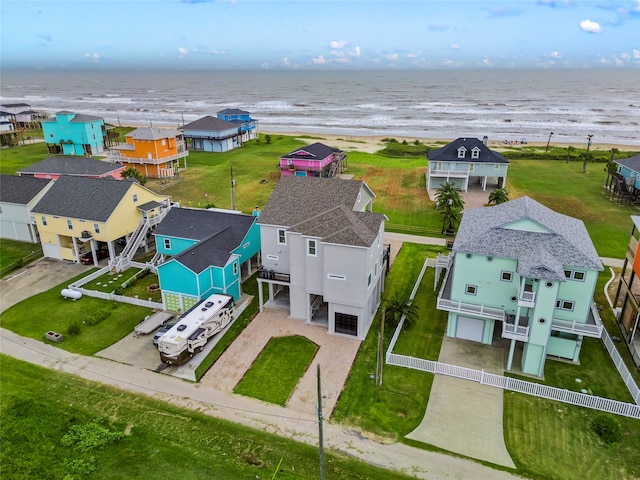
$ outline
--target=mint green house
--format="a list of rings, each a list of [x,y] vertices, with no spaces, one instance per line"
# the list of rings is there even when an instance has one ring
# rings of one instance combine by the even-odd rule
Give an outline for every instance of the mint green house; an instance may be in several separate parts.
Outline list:
[[[447,336],[489,344],[501,338],[510,341],[506,369],[511,371],[518,358],[523,373],[543,378],[546,357],[554,357],[578,363],[583,337],[600,337],[603,329],[593,296],[598,276],[603,266],[582,221],[555,212],[528,197],[522,197],[496,206],[471,209],[465,211],[452,251],[453,256],[438,296],[437,308],[448,312]]]
[[[106,127],[102,118],[84,114],[78,114],[68,111],[61,111],[56,113],[54,118],[50,118],[42,121],[43,134],[50,154],[89,156],[101,153],[105,151]]]
[[[215,293],[231,295],[237,301],[243,293],[241,285],[243,273],[248,276],[259,263],[258,258],[260,250],[260,232],[254,216],[224,211],[173,207],[154,231],[157,250],[161,262],[157,269],[163,302],[166,310],[185,312],[199,301]]]

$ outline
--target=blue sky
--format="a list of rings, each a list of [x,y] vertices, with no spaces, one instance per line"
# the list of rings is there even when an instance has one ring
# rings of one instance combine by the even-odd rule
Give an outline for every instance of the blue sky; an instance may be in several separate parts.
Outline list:
[[[640,0],[600,0],[424,1],[330,1],[166,0],[120,1],[82,0],[60,1],[0,0],[0,64],[1,68],[184,69],[352,69],[569,68],[640,68]]]

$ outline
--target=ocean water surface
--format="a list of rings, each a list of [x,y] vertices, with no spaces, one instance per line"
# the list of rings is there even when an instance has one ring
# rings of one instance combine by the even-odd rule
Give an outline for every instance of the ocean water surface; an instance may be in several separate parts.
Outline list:
[[[335,134],[348,136],[379,135],[449,139],[463,136],[488,137],[491,141],[520,140],[546,142],[553,131],[552,142],[587,143],[587,135],[593,135],[593,143],[640,145],[640,73],[636,70],[540,70],[282,71],[3,71],[0,80],[0,104],[28,102],[34,110],[43,110],[52,115],[61,109],[98,116],[111,124],[177,127],[226,108],[238,108],[249,111],[258,122],[261,131]]]

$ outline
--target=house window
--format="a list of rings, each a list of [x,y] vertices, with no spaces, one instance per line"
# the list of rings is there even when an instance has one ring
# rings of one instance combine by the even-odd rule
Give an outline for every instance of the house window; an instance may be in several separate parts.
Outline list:
[[[162,145],[165,146],[166,144],[166,139],[162,139]]]
[[[358,316],[352,315],[336,312],[335,315],[335,332],[354,336],[358,336],[357,335]]]
[[[576,270],[573,274],[573,279],[576,280],[580,281],[584,281],[585,277],[585,272],[577,271]]]
[[[494,164],[494,170],[499,170],[500,168],[500,164]]]
[[[94,223],[94,230],[96,234],[99,234],[100,232],[100,227],[98,223]]]
[[[317,256],[317,241],[312,239],[307,239],[307,255],[309,256],[313,256],[313,257]]]
[[[133,194],[132,198],[134,203],[138,201],[138,197],[137,194]]]
[[[72,220],[68,219],[67,220],[67,225],[69,230],[73,230],[73,224]]]
[[[286,231],[283,229],[278,229],[278,244],[286,245]]]
[[[576,302],[563,300],[558,300],[556,303],[556,308],[561,310],[572,311],[573,311]]]
[[[51,137],[49,138],[53,138],[54,136],[55,135],[51,133],[49,136]]]
[[[327,276],[328,279],[337,280],[346,281],[346,276],[343,275],[329,274]]]
[[[233,274],[236,275],[238,274],[238,264],[239,263],[235,262],[233,264]]]
[[[471,158],[473,159],[477,159],[479,158],[480,150],[479,148],[474,148],[473,150],[472,148],[472,153]]]
[[[466,149],[465,147],[461,147],[457,150],[458,154],[458,158],[465,158]]]
[[[165,238],[164,241],[164,248],[167,250],[171,250],[171,239],[167,238]]]
[[[438,162],[437,165],[436,170],[440,171],[443,170],[443,164],[442,162]]]
[[[474,163],[470,163],[469,166],[469,172],[474,172],[475,166],[475,164]]]
[[[510,282],[512,281],[513,277],[513,273],[508,271],[502,271],[501,274],[501,281]]]
[[[581,271],[566,270],[564,271],[566,279],[571,279],[579,281],[584,281],[586,276],[585,272]]]
[[[367,286],[369,287],[371,284],[372,276],[370,272],[368,275]]]
[[[45,216],[41,216],[41,219],[43,226],[47,226],[47,218]]]
[[[469,295],[476,295],[477,291],[477,286],[473,285],[466,285],[465,289],[465,293]]]
[[[276,255],[266,255],[267,259],[272,260],[277,260],[280,258]]]

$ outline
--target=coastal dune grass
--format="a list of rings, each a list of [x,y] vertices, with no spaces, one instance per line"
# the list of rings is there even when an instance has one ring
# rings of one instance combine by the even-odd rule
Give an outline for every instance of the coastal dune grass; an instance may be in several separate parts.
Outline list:
[[[243,378],[234,389],[234,393],[245,395],[284,407],[300,379],[308,369],[313,358],[319,346],[301,335],[283,337],[273,337],[267,343]]]

